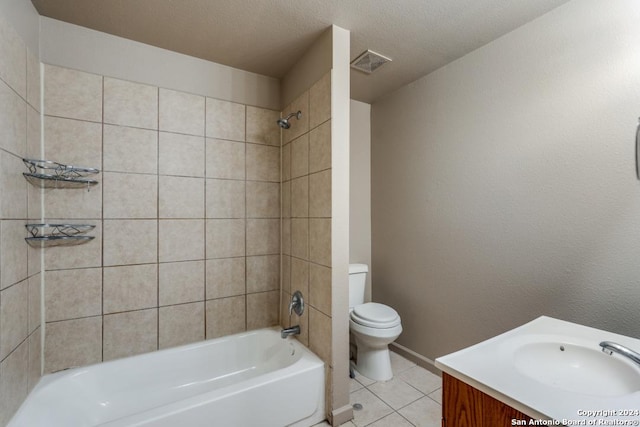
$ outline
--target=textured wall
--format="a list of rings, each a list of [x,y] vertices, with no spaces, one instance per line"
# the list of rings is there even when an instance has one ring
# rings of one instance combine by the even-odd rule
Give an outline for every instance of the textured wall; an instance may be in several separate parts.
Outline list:
[[[402,315],[404,331],[397,342],[431,359],[482,340],[544,314],[639,337],[640,273],[640,184],[634,177],[634,138],[640,112],[640,26],[640,4],[631,0],[575,0],[557,9],[392,94],[372,107],[372,183],[374,300],[391,305]]]

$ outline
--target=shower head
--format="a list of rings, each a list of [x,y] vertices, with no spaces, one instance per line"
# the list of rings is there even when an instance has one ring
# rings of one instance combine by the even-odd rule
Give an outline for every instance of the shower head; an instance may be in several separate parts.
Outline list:
[[[302,116],[302,115],[301,111],[297,111],[297,112],[289,114],[286,118],[282,118],[277,120],[277,124],[282,128],[285,129],[289,129],[291,125],[289,121],[291,118],[295,116],[298,121]]]

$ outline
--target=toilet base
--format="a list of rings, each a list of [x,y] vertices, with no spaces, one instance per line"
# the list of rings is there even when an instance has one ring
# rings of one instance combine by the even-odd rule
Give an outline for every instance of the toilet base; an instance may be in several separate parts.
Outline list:
[[[393,379],[393,373],[391,367],[389,350],[387,346],[383,349],[360,348],[360,345],[357,351],[357,359],[356,368],[359,373],[368,378],[378,381],[387,381]]]

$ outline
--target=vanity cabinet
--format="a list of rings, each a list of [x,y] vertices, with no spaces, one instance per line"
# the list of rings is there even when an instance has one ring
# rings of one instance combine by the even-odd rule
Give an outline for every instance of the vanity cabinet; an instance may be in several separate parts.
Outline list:
[[[498,400],[455,378],[443,372],[443,386],[442,427],[498,427],[516,425],[528,425],[530,417]],[[512,420],[521,420],[522,424],[513,422]]]

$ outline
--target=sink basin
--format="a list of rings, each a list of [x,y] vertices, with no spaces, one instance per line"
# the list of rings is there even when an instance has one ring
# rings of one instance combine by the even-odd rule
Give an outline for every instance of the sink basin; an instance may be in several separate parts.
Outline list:
[[[544,342],[533,342],[520,345],[513,353],[514,366],[518,372],[546,385],[577,393],[595,396],[623,396],[640,390],[640,367],[636,367],[632,362],[619,355],[609,355],[602,352],[596,342],[593,348],[583,345],[571,344],[557,340]]]

